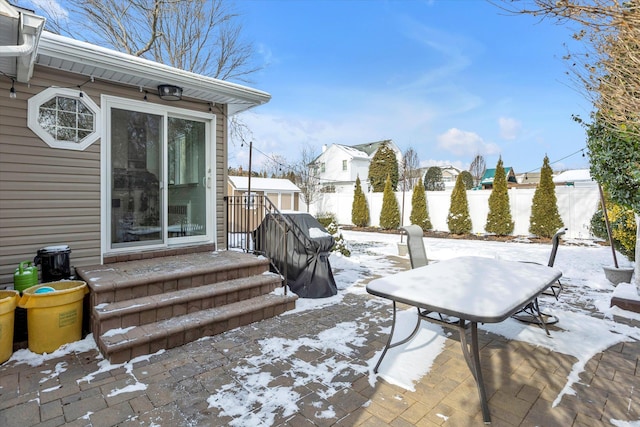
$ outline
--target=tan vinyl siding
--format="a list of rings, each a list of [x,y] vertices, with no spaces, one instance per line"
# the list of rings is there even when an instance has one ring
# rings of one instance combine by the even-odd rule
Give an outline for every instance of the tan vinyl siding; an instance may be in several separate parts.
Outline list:
[[[36,73],[30,87],[16,83],[17,99],[2,101],[0,116],[0,286],[13,285],[13,273],[19,262],[33,259],[39,248],[52,245],[68,244],[72,250],[71,257],[72,266],[100,262],[100,192],[99,181],[100,159],[99,141],[83,151],[52,149],[35,135],[27,126],[27,99],[52,85],[66,87],[81,84],[66,77],[57,79],[55,73],[46,75],[51,79],[45,83],[41,73]]]
[[[101,260],[100,233],[100,139],[83,151],[50,148],[27,127],[27,99],[51,86],[71,88],[82,86],[83,93],[99,105],[102,94],[140,100],[145,96],[138,88],[110,84],[103,81],[92,82],[86,77],[37,66],[29,86],[16,82],[17,99],[11,99],[7,96],[0,96],[0,289],[13,284],[13,273],[19,262],[33,259],[39,249],[46,246],[65,244],[71,246],[71,266],[98,264]],[[215,107],[214,112],[217,116],[216,131],[216,185],[217,243],[224,242],[224,204],[221,198],[225,195],[226,169],[226,119]],[[210,104],[183,100],[170,103],[171,106],[208,113]],[[0,79],[0,93],[8,93],[11,83],[8,79]],[[149,103],[169,104],[160,100],[155,93],[148,92]]]
[[[216,195],[215,208],[217,236],[216,237],[216,248],[226,248],[226,226],[227,222],[226,205],[223,199],[227,194],[228,171],[227,164],[227,106],[217,106],[215,111],[217,119],[216,127],[216,155],[215,176],[214,180],[216,187]]]
[[[280,206],[279,193],[271,193],[267,192],[266,195],[266,196],[273,204],[277,209],[281,210],[282,208],[281,204]]]
[[[280,195],[281,199],[280,205],[281,203],[280,209],[283,210],[291,210],[293,209],[291,201],[292,199],[292,195],[290,194],[285,193]]]

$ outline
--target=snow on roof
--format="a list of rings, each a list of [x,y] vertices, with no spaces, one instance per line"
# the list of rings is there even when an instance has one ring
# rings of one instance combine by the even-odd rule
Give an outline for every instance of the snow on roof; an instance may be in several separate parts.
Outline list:
[[[300,192],[300,188],[287,179],[269,178],[265,178],[251,177],[251,191],[277,191]],[[234,187],[238,190],[248,190],[248,177],[244,176],[228,176],[229,179]]]
[[[359,158],[368,159],[369,155],[364,151],[353,147],[339,144],[334,144],[338,147],[344,150],[348,154],[354,158]]]
[[[589,169],[577,169],[565,171],[552,178],[554,183],[563,182],[589,181],[593,180],[591,177]]]

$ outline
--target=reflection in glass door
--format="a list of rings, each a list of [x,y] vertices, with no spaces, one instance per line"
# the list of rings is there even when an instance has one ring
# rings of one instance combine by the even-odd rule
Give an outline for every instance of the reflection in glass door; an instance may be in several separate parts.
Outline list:
[[[169,117],[168,122],[168,184],[167,229],[169,238],[180,238],[206,235],[206,199],[208,183],[208,178],[206,162],[206,140],[205,123],[186,119]]]
[[[114,108],[111,112],[111,241],[113,248],[135,245],[159,243],[163,241],[161,206],[162,202],[161,182],[162,164],[163,116]]]

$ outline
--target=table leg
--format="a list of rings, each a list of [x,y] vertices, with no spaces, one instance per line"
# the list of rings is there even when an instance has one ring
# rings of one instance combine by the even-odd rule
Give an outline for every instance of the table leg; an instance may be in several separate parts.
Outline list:
[[[480,364],[478,338],[477,326],[477,322],[470,322],[471,336],[471,341],[470,345],[467,341],[465,324],[463,320],[460,320],[458,328],[460,333],[460,340],[464,357],[467,364],[476,382],[480,400],[483,416],[483,421],[487,424],[491,422],[491,420],[483,378]]]
[[[389,349],[405,343],[411,340],[418,332],[421,321],[421,317],[419,307],[418,312],[417,321],[413,331],[408,337],[402,340],[395,343],[391,344],[395,329],[397,316],[396,314],[397,310],[395,301],[393,301],[393,317],[391,330],[386,344],[384,349],[374,369],[374,373],[377,373],[380,365],[388,350]]]

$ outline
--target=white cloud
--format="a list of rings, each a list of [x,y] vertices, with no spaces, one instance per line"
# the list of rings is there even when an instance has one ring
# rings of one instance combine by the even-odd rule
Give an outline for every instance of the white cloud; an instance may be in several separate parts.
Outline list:
[[[438,143],[438,147],[451,153],[458,156],[472,156],[478,153],[485,155],[497,154],[500,150],[496,144],[485,142],[479,135],[474,132],[464,131],[456,128],[452,128],[437,137]]]
[[[503,139],[508,140],[515,140],[518,136],[522,128],[521,122],[515,119],[511,118],[504,117],[500,117],[498,121],[500,130],[500,135]]]
[[[269,106],[242,113],[240,118],[249,130],[248,135],[244,135],[245,141],[253,140],[253,146],[265,153],[276,152],[293,162],[299,159],[303,148],[310,147],[320,155],[322,144],[330,145],[334,143],[351,145],[392,138],[403,149],[410,145],[417,149],[424,145],[427,141],[415,136],[427,134],[431,124],[438,115],[437,108],[419,97],[402,95],[386,90],[372,91],[341,87],[325,87],[307,86],[300,88],[297,92],[306,94],[310,101],[306,104],[304,109],[290,110],[290,104],[285,95],[282,99],[274,97]],[[230,146],[229,165],[234,166],[238,163],[246,163],[248,155],[236,154],[240,143],[234,140],[236,147]],[[253,157],[254,166],[261,159],[259,154]]]
[[[68,11],[56,0],[31,0],[30,2],[34,9],[38,10],[39,9],[45,11],[49,15],[54,18],[60,21],[67,21],[69,17]]]

